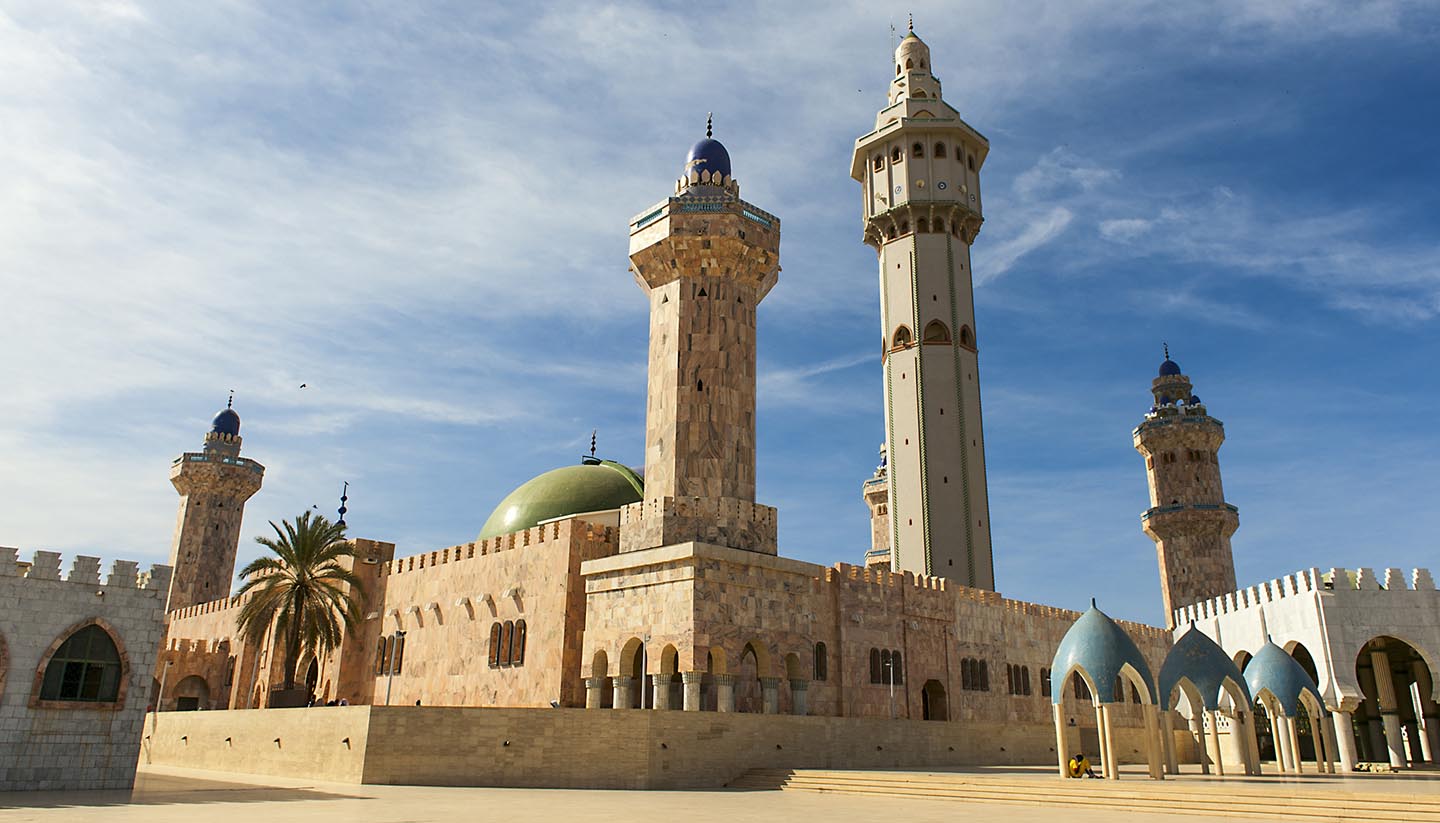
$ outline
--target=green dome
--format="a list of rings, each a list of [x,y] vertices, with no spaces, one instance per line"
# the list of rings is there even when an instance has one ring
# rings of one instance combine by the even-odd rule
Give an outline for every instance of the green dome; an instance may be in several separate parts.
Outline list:
[[[581,513],[613,509],[642,500],[643,479],[628,467],[610,460],[553,469],[522,484],[503,499],[487,519],[477,539],[485,539],[529,528],[547,520]]]

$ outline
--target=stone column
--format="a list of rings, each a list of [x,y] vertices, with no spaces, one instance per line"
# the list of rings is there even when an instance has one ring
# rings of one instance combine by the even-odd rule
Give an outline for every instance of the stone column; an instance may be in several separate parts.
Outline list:
[[[1377,763],[1384,755],[1385,743],[1381,725],[1378,702],[1372,698],[1366,697],[1360,709],[1361,725],[1365,735],[1365,743],[1368,749],[1366,760]],[[1375,675],[1372,668],[1358,668],[1362,696],[1377,694]]]
[[[1204,725],[1203,715],[1204,709],[1199,706],[1190,706],[1193,714],[1190,720],[1190,726],[1191,734],[1196,742],[1202,774],[1208,775],[1210,771],[1210,759],[1207,740]]]
[[[809,681],[804,679],[791,679],[789,683],[792,700],[792,715],[805,716],[808,712],[808,697],[807,697]]]
[[[1144,714],[1146,739],[1145,745],[1148,771],[1151,779],[1164,780],[1164,771],[1163,754],[1164,744],[1160,737],[1160,727],[1158,711],[1158,707],[1154,705],[1145,705],[1142,710]]]
[[[1412,664],[1413,679],[1412,694],[1418,726],[1420,747],[1424,758],[1427,762],[1434,763],[1440,762],[1440,712],[1432,696],[1433,685],[1428,667],[1423,660],[1414,660]]]
[[[1053,706],[1053,714],[1056,731],[1056,751],[1058,760],[1059,772],[1062,778],[1068,777],[1069,742],[1065,724],[1066,720],[1062,702],[1055,702]]]
[[[762,693],[763,713],[768,714],[778,714],[779,708],[778,689],[780,678],[776,677],[760,677]]]
[[[1314,727],[1320,731],[1316,739],[1324,745],[1324,753],[1321,762],[1323,772],[1334,774],[1336,770],[1336,747],[1333,724],[1327,723],[1322,713]]]
[[[701,701],[702,683],[705,673],[696,671],[681,672],[683,687],[683,711],[701,711]]]
[[[1289,734],[1288,719],[1282,715],[1273,715],[1272,719],[1272,732],[1276,753],[1278,769],[1281,774],[1295,771],[1293,767],[1294,762],[1291,750],[1291,739]]]
[[[1209,711],[1210,727],[1210,744],[1214,751],[1214,758],[1216,769],[1216,774],[1223,777],[1225,773],[1218,728],[1220,715],[1218,711]]]
[[[632,677],[616,677],[612,679],[613,685],[613,708],[618,710],[623,709],[630,709],[632,700],[631,695],[632,685],[636,679]]]
[[[670,706],[670,688],[672,675],[660,674],[654,674],[649,676],[652,685],[653,693],[652,705],[654,710],[668,710]]]
[[[729,674],[715,674],[713,680],[716,688],[717,702],[716,712],[735,712],[735,692],[734,691],[736,676]]]
[[[1118,768],[1114,761],[1113,748],[1111,744],[1111,732],[1106,704],[1097,704],[1095,708],[1100,751],[1099,755],[1102,761],[1102,775],[1108,779],[1119,779]]]
[[[1167,771],[1174,776],[1179,773],[1178,755],[1174,743],[1173,711],[1165,711],[1161,713],[1162,721],[1163,746]]]
[[[1407,763],[1401,732],[1398,708],[1388,656],[1383,649],[1370,652],[1375,679],[1376,691],[1384,728],[1385,741],[1390,763],[1393,768],[1404,768]]]
[[[587,709],[598,709],[603,707],[603,691],[605,684],[606,677],[592,677],[583,679],[586,691],[586,703],[585,705]]]
[[[1254,712],[1252,707],[1247,707],[1246,715],[1248,730],[1246,736],[1246,740],[1249,750],[1252,774],[1259,775],[1263,773],[1259,749],[1257,716]]]
[[[1295,773],[1300,774],[1304,773],[1302,752],[1299,741],[1298,728],[1298,714],[1297,717],[1288,718],[1287,726],[1290,737],[1290,748],[1294,765],[1294,769]],[[1305,711],[1304,705],[1298,706],[1298,711]]]
[[[1351,712],[1337,710],[1331,713],[1335,735],[1336,746],[1339,756],[1341,773],[1353,773],[1358,759],[1355,744],[1353,716]]]

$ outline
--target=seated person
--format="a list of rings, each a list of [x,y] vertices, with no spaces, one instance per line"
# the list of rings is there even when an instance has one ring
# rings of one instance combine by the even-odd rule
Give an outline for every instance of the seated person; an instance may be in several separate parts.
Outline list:
[[[1068,760],[1068,776],[1072,778],[1079,778],[1081,777],[1094,778],[1100,777],[1094,772],[1089,760],[1083,753],[1077,753]]]

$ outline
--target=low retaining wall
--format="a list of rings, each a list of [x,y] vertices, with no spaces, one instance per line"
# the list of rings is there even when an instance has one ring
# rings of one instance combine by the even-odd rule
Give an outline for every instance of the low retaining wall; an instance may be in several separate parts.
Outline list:
[[[925,768],[970,765],[1030,765],[1055,763],[1053,726],[1010,725],[702,712],[354,706],[300,709],[162,713],[147,719],[141,763],[362,783],[526,787],[660,789],[718,787],[752,768]],[[1117,729],[1117,746],[1126,762],[1140,762],[1137,729]]]

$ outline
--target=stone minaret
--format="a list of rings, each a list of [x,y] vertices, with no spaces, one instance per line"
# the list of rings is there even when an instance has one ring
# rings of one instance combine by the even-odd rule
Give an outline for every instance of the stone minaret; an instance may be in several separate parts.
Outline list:
[[[1225,502],[1217,453],[1225,438],[1222,422],[1210,416],[1192,389],[1190,380],[1169,357],[1168,349],[1152,387],[1154,404],[1133,434],[1134,446],[1145,458],[1151,506],[1142,516],[1143,529],[1156,543],[1167,627],[1174,629],[1174,610],[1236,590],[1236,581],[1230,538],[1238,526],[1238,508]]]
[[[650,302],[650,326],[644,500],[621,511],[621,551],[696,541],[774,554],[776,550],[775,509],[755,504],[756,309],[779,277],[780,220],[741,199],[725,146],[713,139],[707,125],[707,137],[693,145],[674,194],[631,220],[630,268]]]
[[[888,569],[892,567],[890,543],[891,533],[889,511],[889,484],[887,460],[883,443],[880,449],[881,461],[872,476],[862,485],[862,496],[870,512],[871,520],[871,546],[865,557],[865,567],[882,567]]]
[[[892,568],[941,576],[968,585],[993,590],[994,578],[984,450],[970,247],[982,223],[979,174],[989,143],[941,99],[941,84],[932,73],[929,49],[911,30],[897,48],[888,105],[877,115],[875,130],[857,140],[851,174],[862,186],[865,241],[878,251],[888,460]]]
[[[183,454],[172,463],[171,481],[181,497],[170,559],[173,572],[168,611],[228,597],[230,593],[245,502],[262,487],[264,467],[255,461],[239,456],[242,440],[239,434],[240,418],[228,404],[213,420],[211,431],[205,435],[203,452]]]

